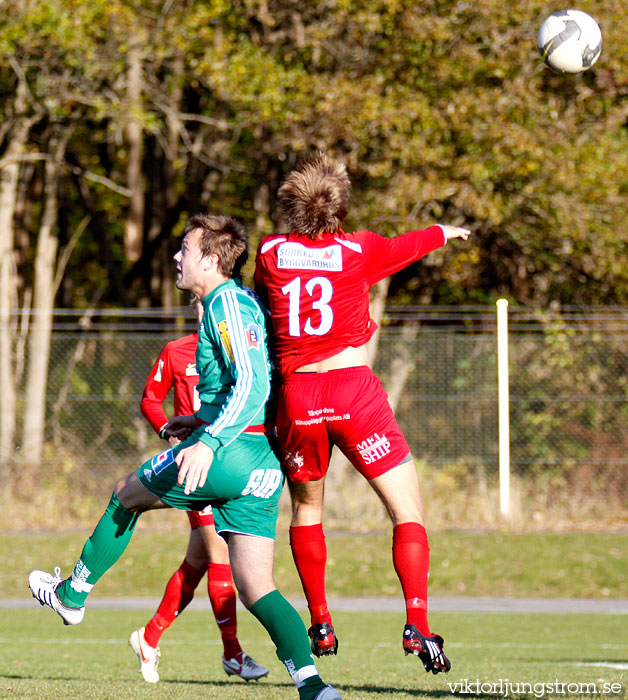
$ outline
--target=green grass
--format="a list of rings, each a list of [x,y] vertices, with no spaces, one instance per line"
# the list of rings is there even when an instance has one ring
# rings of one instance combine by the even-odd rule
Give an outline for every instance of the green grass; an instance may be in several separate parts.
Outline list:
[[[628,597],[628,533],[528,534],[491,534],[435,533],[430,536],[431,556],[430,594],[443,596],[556,597]],[[154,531],[149,525],[159,522],[159,514],[152,513],[144,516],[145,522],[139,529],[121,560],[98,584],[94,594],[101,596],[161,596],[166,581],[180,563],[185,553],[188,535],[185,516],[179,513],[172,532]],[[330,533],[328,537],[328,592],[330,597],[355,596],[398,596],[400,591],[391,561],[391,534],[355,535]],[[24,587],[28,571],[33,568],[51,569],[58,564],[67,576],[90,532],[80,532],[69,534],[26,534],[4,533],[0,539],[0,597],[23,597],[27,592]],[[302,596],[301,590],[289,549],[287,533],[283,531],[278,534],[275,570],[278,587],[288,596]]]
[[[271,669],[270,677],[253,686],[226,677],[220,666],[221,645],[210,613],[190,609],[162,638],[161,682],[155,687],[143,682],[135,670],[135,659],[125,643],[130,631],[146,623],[153,611],[89,610],[81,626],[67,629],[52,612],[38,608],[25,585],[29,569],[59,566],[68,574],[88,533],[66,534],[4,534],[0,540],[0,597],[19,597],[32,601],[33,609],[0,610],[0,699],[141,700],[294,700],[298,697],[264,630],[247,612],[239,612],[239,635],[247,651]],[[604,699],[623,697],[628,689],[628,670],[598,665],[616,661],[628,665],[628,615],[575,615],[431,613],[431,627],[444,636],[453,667],[449,676],[426,675],[416,658],[404,657],[400,647],[401,614],[335,612],[334,622],[341,641],[340,656],[317,661],[324,678],[339,688],[345,700],[362,700],[383,697],[405,700],[450,697],[449,683],[528,683],[592,683]],[[430,537],[432,556],[430,595],[563,596],[627,597],[628,534],[492,534],[436,533]],[[122,559],[98,584],[93,596],[161,596],[165,582],[184,556],[188,533],[175,519],[172,533],[152,530],[150,524],[159,522],[157,514],[148,514]],[[399,591],[390,560],[390,535],[328,534],[330,596],[399,596]],[[289,596],[302,596],[284,531],[279,533],[275,571],[279,588]],[[509,697],[532,699],[541,686],[528,685],[524,693],[509,692]],[[482,693],[460,693],[490,700],[504,696],[486,690]],[[591,694],[561,692],[551,696],[562,699],[587,697]],[[622,692],[604,692],[605,684],[620,684]]]
[[[628,686],[628,670],[595,664],[618,662],[628,665],[628,636],[626,616],[613,615],[465,614],[442,613],[431,615],[432,628],[444,635],[453,666],[448,676],[425,674],[416,658],[403,656],[400,641],[403,617],[397,613],[337,613],[333,619],[341,642],[339,656],[316,661],[325,680],[336,685],[345,700],[364,700],[384,697],[399,700],[433,699],[451,696],[449,683],[474,682],[497,684],[500,679],[514,683],[592,683],[601,694],[605,684],[621,686],[621,692],[602,694],[606,698],[624,697]],[[208,613],[188,610],[162,638],[161,682],[155,686],[144,683],[136,670],[136,659],[125,643],[129,632],[146,622],[150,612],[89,610],[80,627],[66,628],[52,611],[37,608],[25,610],[0,610],[0,697],[24,700],[120,700],[295,700],[297,694],[261,626],[246,612],[239,613],[239,635],[247,651],[272,671],[269,677],[257,684],[245,684],[224,674],[219,663],[221,651],[216,628]],[[473,695],[493,700],[501,696],[487,691]],[[534,693],[510,693],[510,698],[535,698]],[[580,692],[555,695],[563,699],[587,696]]]

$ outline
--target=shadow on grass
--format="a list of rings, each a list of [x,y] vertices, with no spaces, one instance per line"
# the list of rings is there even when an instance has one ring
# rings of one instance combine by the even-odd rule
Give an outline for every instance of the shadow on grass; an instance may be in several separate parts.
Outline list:
[[[365,685],[334,683],[334,688],[340,692],[352,692],[370,693],[381,695],[385,695],[396,696],[400,693],[411,696],[437,698],[450,697],[455,694],[448,690],[440,689],[428,689],[420,688],[410,689],[405,687],[390,685],[385,686],[369,684]],[[233,687],[233,683],[228,681],[204,681],[189,679],[182,681],[165,680],[159,682],[176,685],[183,685]],[[293,683],[287,682],[263,682],[263,688],[274,687],[279,688],[294,687]],[[474,700],[496,700],[494,695],[473,694]]]
[[[451,697],[457,695],[447,690],[439,690],[435,689],[429,690],[420,688],[412,689],[405,687],[373,685],[337,684],[333,686],[340,692],[351,692],[371,693],[383,696],[396,696],[400,693],[411,696],[434,698]],[[233,680],[205,680],[187,679],[183,680],[161,679],[158,685],[169,686],[179,686],[233,688],[234,684]],[[80,683],[82,679],[60,676],[43,675],[39,676],[24,674],[0,674],[0,679],[10,680],[65,682]],[[247,683],[246,687],[251,689],[257,687],[268,689],[272,687],[279,689],[294,688],[294,683],[287,682],[264,682],[263,684]],[[473,694],[474,700],[496,700],[494,695]],[[119,681],[124,684],[131,681]]]

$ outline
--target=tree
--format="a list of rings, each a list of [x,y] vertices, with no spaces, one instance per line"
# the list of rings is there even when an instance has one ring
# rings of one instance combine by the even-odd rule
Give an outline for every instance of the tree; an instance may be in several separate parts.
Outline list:
[[[393,277],[387,294],[400,303],[484,302],[502,294],[523,305],[628,303],[628,268],[625,264],[628,185],[628,68],[621,31],[624,9],[619,0],[581,6],[598,17],[604,34],[604,52],[595,67],[581,76],[557,76],[545,69],[536,53],[534,33],[548,9],[538,1],[462,3],[451,0],[359,0],[353,3],[318,0],[299,5],[281,0],[234,2],[195,0],[4,0],[0,31],[0,321],[0,377],[7,387],[0,409],[0,455],[12,453],[16,421],[14,380],[15,309],[29,305],[65,269],[59,290],[49,292],[55,304],[87,309],[96,297],[105,306],[178,304],[182,298],[173,289],[172,255],[185,218],[199,210],[224,212],[239,217],[250,229],[252,250],[261,236],[275,229],[275,192],[286,171],[316,148],[346,160],[355,187],[348,224],[391,234],[441,221],[472,226],[476,236],[465,246],[449,246]],[[30,395],[42,397],[41,385],[29,368]],[[90,223],[83,236],[74,237],[87,217]],[[63,155],[56,148],[68,135]]]
[[[3,399],[0,403],[0,460],[3,465],[9,464],[14,454],[14,440],[16,425],[16,380],[13,361],[16,336],[17,280],[14,244],[14,217],[16,205],[20,161],[25,157],[28,138],[31,127],[42,117],[39,113],[25,118],[27,98],[27,87],[22,77],[17,84],[14,103],[8,106],[5,116],[7,118],[5,136],[8,141],[3,157],[0,161],[0,383],[3,388]]]
[[[49,145],[49,155],[46,161],[44,189],[44,204],[38,236],[34,270],[33,306],[34,314],[29,335],[28,367],[25,398],[23,456],[26,464],[34,468],[40,464],[44,439],[46,392],[54,300],[59,278],[58,260],[58,241],[54,231],[57,221],[59,189],[66,148],[73,126],[69,125],[61,128],[54,124]]]

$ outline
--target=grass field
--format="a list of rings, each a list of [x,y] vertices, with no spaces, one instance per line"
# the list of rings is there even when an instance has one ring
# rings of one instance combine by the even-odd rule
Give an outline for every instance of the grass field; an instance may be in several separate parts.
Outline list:
[[[65,628],[55,614],[36,605],[25,585],[29,569],[59,566],[68,574],[88,533],[78,532],[68,534],[4,533],[0,541],[0,597],[25,599],[33,608],[0,610],[0,698],[27,700],[143,700],[296,700],[297,694],[261,626],[246,611],[239,612],[239,633],[246,650],[271,669],[271,675],[255,686],[225,676],[220,664],[221,647],[210,612],[189,609],[162,638],[161,682],[155,686],[144,683],[136,670],[136,659],[126,644],[129,632],[147,622],[152,612],[90,609],[80,627]],[[449,675],[427,676],[416,658],[404,657],[401,647],[402,614],[375,612],[365,613],[335,612],[334,621],[341,643],[340,656],[317,661],[324,678],[338,687],[346,700],[364,700],[372,698],[433,699],[451,696],[488,698],[581,698],[596,695],[608,698],[625,697],[628,689],[628,616],[571,614],[431,613],[431,627],[444,636],[453,667]],[[585,597],[628,597],[628,534],[496,534],[438,533],[431,536],[432,562],[431,595]],[[187,541],[186,527],[174,526],[172,532],[150,530],[150,513],[117,566],[100,581],[93,596],[160,596],[166,581],[182,559]],[[400,596],[390,562],[390,534],[361,535],[329,534],[329,596]],[[289,596],[302,596],[284,531],[279,533],[275,573],[280,588]]]
[[[431,561],[430,595],[526,597],[628,597],[628,533],[524,534],[471,534],[459,532],[430,534]],[[184,526],[188,519],[180,513],[172,532],[152,531],[150,522],[158,522],[159,514],[146,514],[145,526],[137,531],[121,560],[98,584],[93,595],[112,596],[161,596],[166,581],[182,561],[189,534]],[[400,590],[391,562],[391,534],[357,535],[332,533],[327,537],[328,557],[328,592],[330,596],[379,596],[398,597]],[[24,582],[29,571],[35,567],[50,570],[57,564],[66,576],[72,567],[89,532],[78,532],[69,534],[15,533],[4,532],[0,540],[0,598],[19,598],[25,595]],[[280,590],[290,596],[301,596],[302,592],[291,557],[287,533],[279,532],[277,540],[275,574]]]
[[[553,615],[455,614],[432,614],[432,627],[444,635],[453,670],[447,675],[426,675],[416,657],[404,657],[401,647],[402,616],[395,613],[336,613],[334,620],[341,643],[339,656],[322,659],[316,663],[326,681],[335,684],[346,700],[385,698],[408,700],[431,699],[450,696],[458,683],[458,697],[469,695],[482,698],[505,697],[498,684],[513,683],[510,698],[560,697],[581,698],[595,694],[608,698],[624,698],[628,687],[628,645],[626,616]],[[162,638],[161,681],[155,686],[145,683],[136,671],[136,657],[126,645],[128,633],[148,620],[146,611],[90,610],[80,627],[66,628],[55,614],[36,605],[32,610],[0,610],[0,697],[27,700],[144,700],[296,700],[297,694],[261,626],[246,612],[239,613],[240,637],[247,651],[272,670],[269,677],[254,685],[225,676],[220,665],[221,648],[215,626],[208,613],[188,610]],[[550,693],[549,684],[565,683],[564,692]],[[474,684],[481,683],[478,693]]]
[[[524,534],[501,533],[477,534],[457,532],[430,534],[431,559],[430,594],[455,596],[550,597],[628,597],[628,533]],[[112,596],[161,596],[166,581],[183,559],[188,537],[185,515],[174,513],[173,532],[152,530],[150,524],[160,522],[161,514],[151,513],[144,516],[144,526],[138,529],[122,559],[98,584],[93,595]],[[328,592],[330,596],[399,596],[400,588],[391,563],[391,534],[358,535],[331,533],[328,537]],[[0,597],[23,597],[27,592],[22,585],[29,570],[36,568],[51,570],[56,564],[68,575],[89,532],[62,534],[31,533],[22,534],[4,532],[0,538]],[[290,596],[301,596],[302,592],[292,560],[286,532],[279,532],[277,540],[275,574],[280,590]]]

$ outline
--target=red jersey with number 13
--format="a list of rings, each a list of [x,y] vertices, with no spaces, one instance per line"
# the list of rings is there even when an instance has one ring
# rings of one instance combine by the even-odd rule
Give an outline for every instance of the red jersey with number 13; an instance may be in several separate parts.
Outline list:
[[[329,358],[349,346],[359,347],[371,338],[377,327],[369,312],[369,289],[379,281],[446,243],[442,227],[435,225],[421,231],[413,231],[390,239],[370,231],[326,233],[316,240],[300,235],[271,235],[262,240],[257,252],[255,278],[256,287],[267,292],[275,338],[275,347],[282,376],[287,376],[303,365]]]

